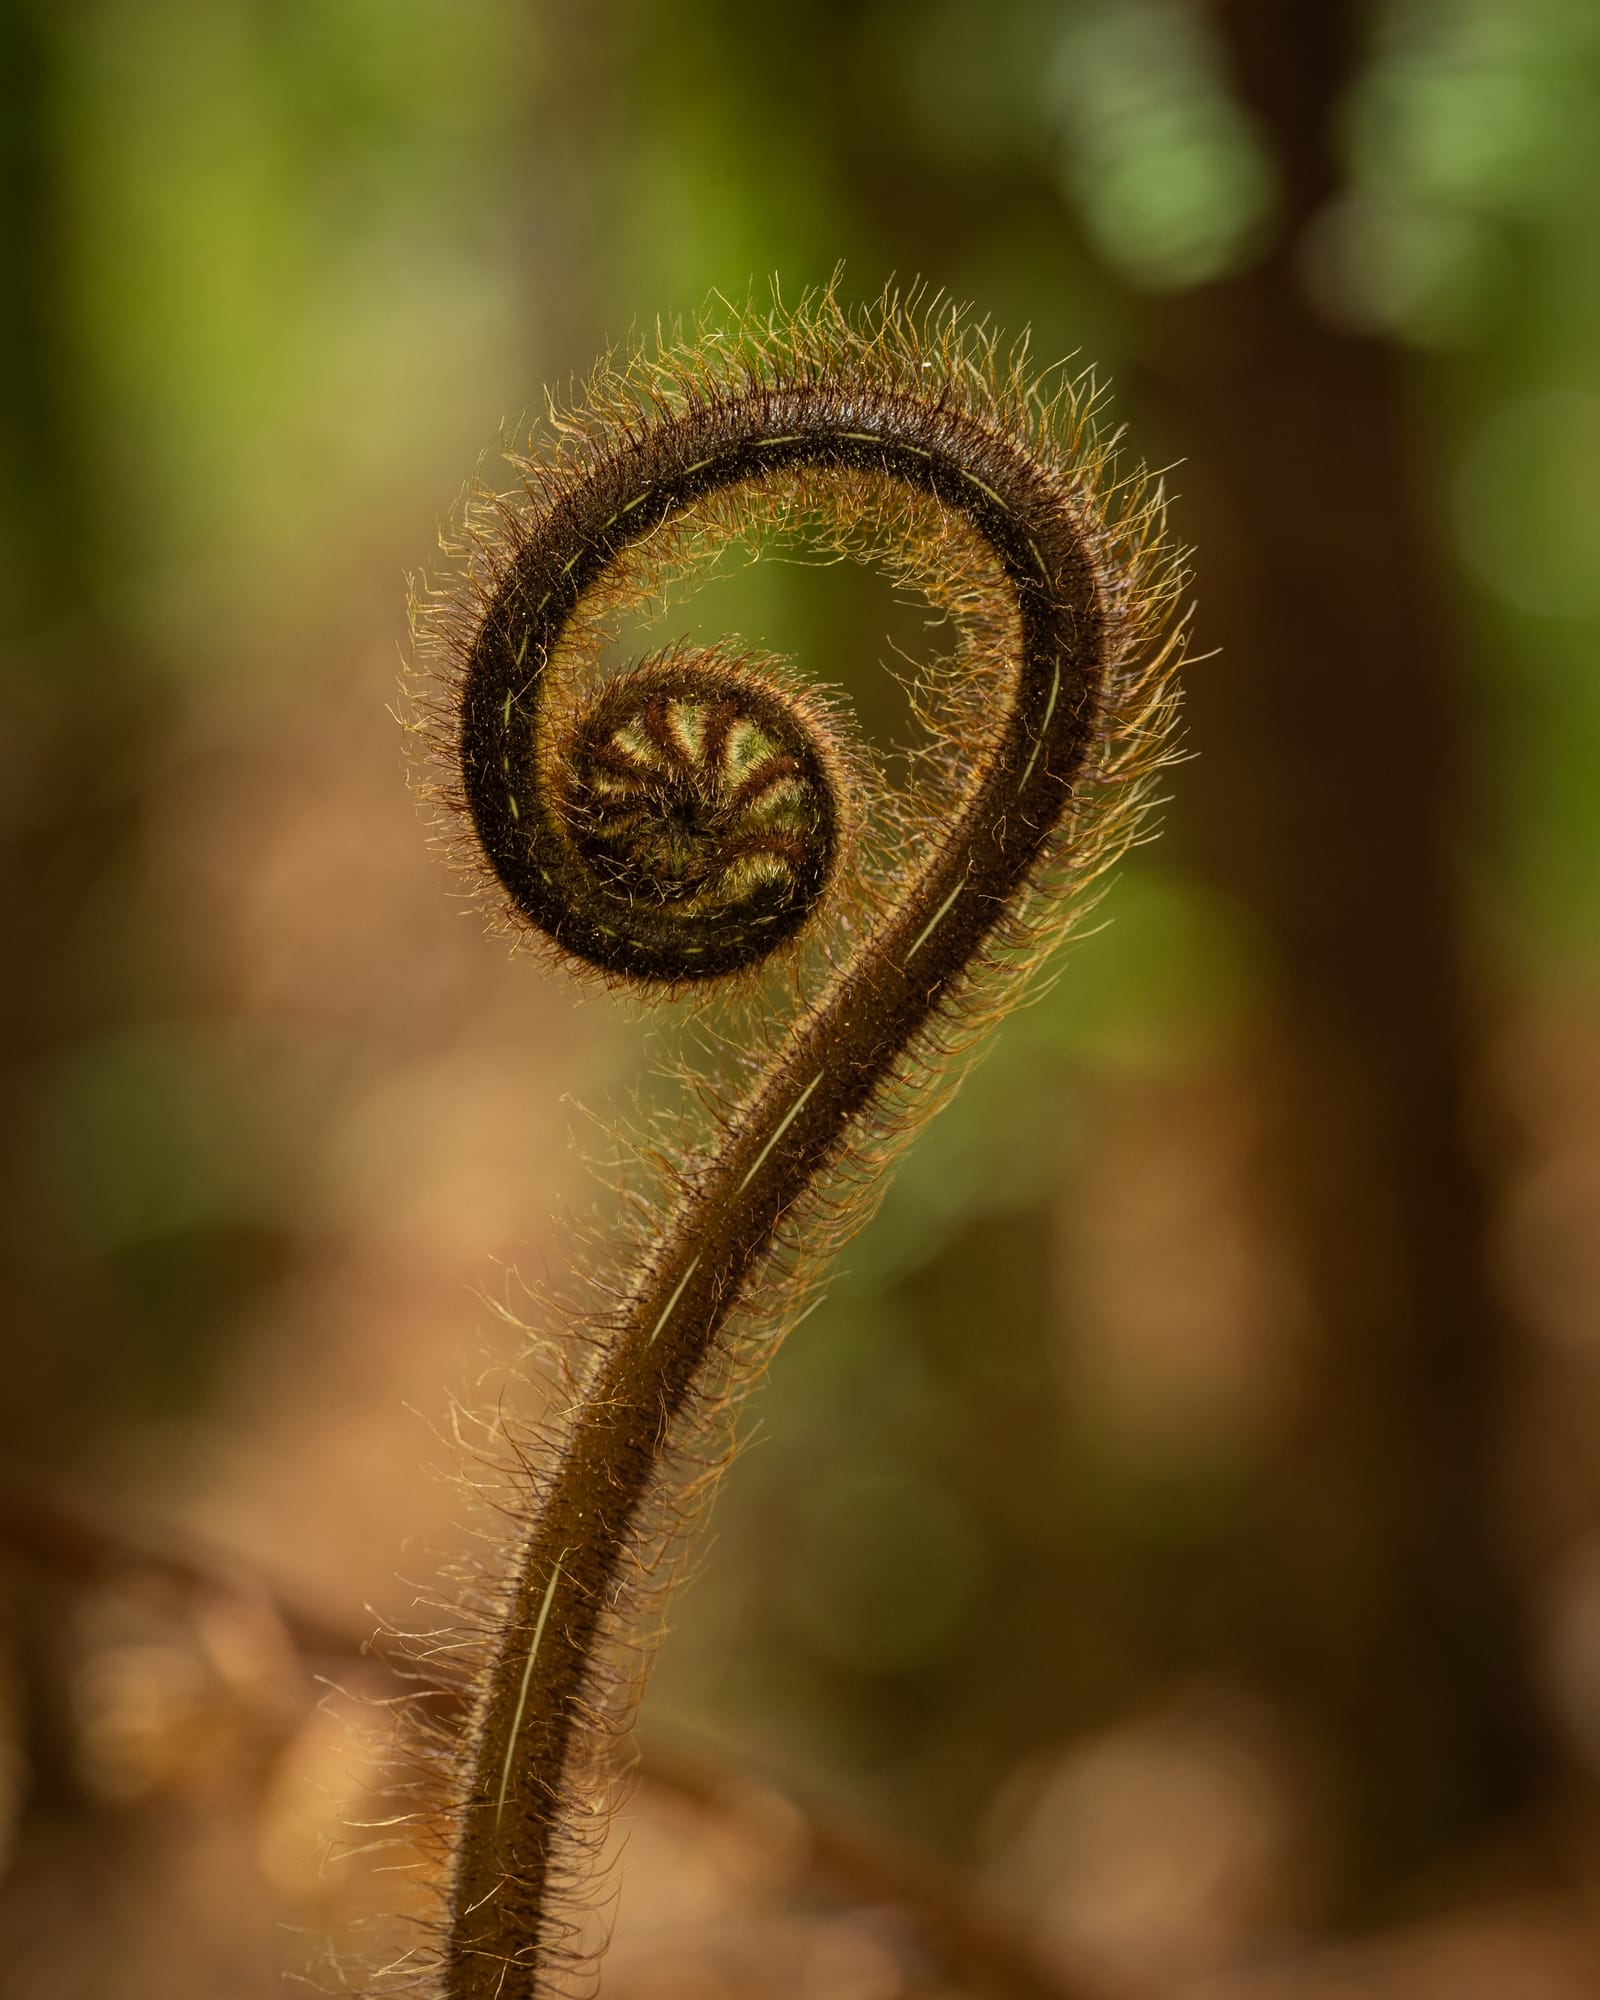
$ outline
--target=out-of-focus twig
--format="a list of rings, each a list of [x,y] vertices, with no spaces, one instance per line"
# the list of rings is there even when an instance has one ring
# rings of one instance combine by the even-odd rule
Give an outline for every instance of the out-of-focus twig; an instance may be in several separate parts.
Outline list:
[[[134,1525],[90,1508],[82,1499],[54,1492],[45,1476],[15,1462],[0,1457],[0,1552],[8,1552],[39,1569],[90,1587],[141,1576],[163,1585],[178,1603],[220,1598],[242,1599],[270,1608],[282,1633],[299,1655],[312,1659],[343,1658],[372,1651],[344,1622],[305,1603],[293,1592],[268,1581],[258,1569],[222,1550],[142,1524]]]
[[[898,1838],[834,1810],[800,1803],[785,1789],[737,1775],[702,1746],[653,1739],[639,1769],[645,1784],[720,1817],[747,1809],[753,1789],[781,1802],[800,1830],[798,1852],[805,1872],[860,1903],[892,1906],[907,1914],[930,1953],[1004,2000],[1149,2000],[1124,1986],[1065,1972],[1025,1935],[1015,1916],[997,1907],[952,1866]],[[294,1652],[311,1663],[364,1659],[417,1685],[416,1664],[387,1656],[382,1638],[369,1638],[264,1578],[248,1564],[197,1541],[97,1513],[79,1497],[62,1497],[32,1470],[0,1460],[0,1553],[88,1587],[133,1577],[151,1578],[170,1590],[177,1604],[234,1597],[268,1608]]]
[[[1120,1981],[1113,1987],[1100,1977],[1090,1986],[1081,1974],[1068,1975],[1027,1937],[1021,1924],[943,1859],[851,1816],[797,1800],[792,1791],[733,1771],[709,1748],[680,1736],[665,1744],[652,1733],[640,1764],[643,1780],[717,1815],[735,1815],[747,1807],[752,1791],[766,1792],[796,1816],[806,1872],[859,1902],[893,1906],[914,1916],[922,1940],[944,1963],[965,1973],[983,1988],[1019,2000],[1151,2000]]]

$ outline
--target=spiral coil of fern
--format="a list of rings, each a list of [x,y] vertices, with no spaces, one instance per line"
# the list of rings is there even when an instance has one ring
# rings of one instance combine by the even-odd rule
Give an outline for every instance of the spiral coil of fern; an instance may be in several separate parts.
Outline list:
[[[887,295],[872,315],[852,319],[829,292],[792,315],[762,318],[601,376],[516,499],[486,508],[474,529],[465,585],[445,597],[430,645],[460,761],[453,798],[516,922],[613,982],[680,990],[796,949],[823,919],[854,822],[849,759],[828,706],[731,648],[669,648],[575,701],[551,692],[552,672],[580,610],[644,555],[670,558],[736,499],[759,507],[777,493],[843,506],[870,530],[905,498],[922,545],[898,567],[933,595],[941,560],[968,565],[949,602],[962,629],[968,703],[944,794],[902,843],[887,893],[856,909],[849,950],[768,1048],[765,1071],[666,1188],[657,1233],[608,1286],[619,1300],[593,1315],[594,1364],[523,1490],[526,1521],[478,1678],[454,1807],[441,1989],[452,2000],[543,1994],[574,1947],[563,1891],[577,1852],[608,1695],[603,1656],[628,1627],[631,1575],[661,1538],[650,1516],[716,1356],[755,1332],[770,1352],[809,1268],[866,1212],[872,1178],[943,1091],[968,1043],[1066,927],[1071,891],[1091,883],[1139,827],[1172,712],[1180,570],[1163,543],[1159,489],[1111,476],[1082,391],[1043,393],[1024,365],[946,307],[914,311]]]

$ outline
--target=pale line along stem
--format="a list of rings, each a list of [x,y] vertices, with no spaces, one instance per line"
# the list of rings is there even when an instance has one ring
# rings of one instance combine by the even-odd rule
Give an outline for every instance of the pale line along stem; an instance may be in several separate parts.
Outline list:
[[[906,953],[902,964],[907,966],[947,914],[966,885],[965,876],[952,889]]]
[[[523,1673],[512,1728],[509,1734],[496,1808],[496,1823],[498,1827],[508,1796],[511,1771],[522,1726],[534,1665],[547,1623],[563,1566],[571,1549],[564,1549],[554,1564],[537,1619]]]
[[[736,1196],[743,1193],[760,1170],[822,1080],[820,1071],[804,1089],[773,1132],[735,1191]]]
[[[698,1253],[684,1272],[672,1294],[657,1320],[645,1344],[651,1345],[666,1324],[694,1273],[702,1261],[702,1256]]]

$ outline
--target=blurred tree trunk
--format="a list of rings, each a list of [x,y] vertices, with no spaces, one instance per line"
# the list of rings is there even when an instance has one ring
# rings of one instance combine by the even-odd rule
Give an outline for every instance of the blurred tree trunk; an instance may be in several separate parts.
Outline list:
[[[78,1008],[72,985],[81,938],[62,918],[85,895],[84,880],[106,865],[93,749],[108,705],[96,691],[52,686],[42,635],[82,616],[100,566],[92,483],[81,479],[80,435],[71,402],[62,151],[59,141],[60,36],[43,6],[25,3],[0,15],[0,470],[0,514],[5,552],[0,584],[0,680],[18,749],[5,808],[17,838],[18,858],[0,885],[0,918],[8,944],[0,1016],[7,1061],[0,1068],[0,1125],[13,1134],[30,1129],[34,1062],[68,1035]],[[26,1724],[25,1806],[34,1813],[74,1813],[81,1804],[73,1756],[65,1594],[4,1561],[0,1551],[0,1592],[4,1677]],[[8,1305],[7,1382],[0,1450],[48,1447],[71,1418],[55,1395],[60,1327],[49,1327],[25,1238],[34,1163],[15,1145],[0,1170],[0,1286]],[[69,800],[64,830],[53,802]]]
[[[1309,306],[1299,268],[1305,224],[1339,189],[1334,114],[1359,61],[1366,7],[1285,8],[1275,0],[1236,0],[1217,13],[1242,95],[1276,154],[1285,210],[1274,251],[1245,274],[1162,305],[1152,377],[1138,385],[1184,458],[1184,517],[1202,527],[1203,631],[1225,654],[1192,677],[1191,728],[1204,753],[1184,779],[1190,830],[1201,864],[1258,921],[1277,1001],[1265,1073],[1269,1134],[1263,1168],[1302,1278],[1310,1325],[1304,1400],[1277,1475],[1263,1494],[1254,1621],[1268,1657],[1325,1731],[1344,1789],[1347,1886],[1359,1896],[1404,1879],[1462,1836],[1529,1802],[1547,1773],[1504,1534],[1498,1459],[1512,1334],[1486,1268],[1494,1164],[1481,1151],[1481,1021],[1471,986],[1457,875],[1473,806],[1463,758],[1464,691],[1424,498],[1415,489],[1404,360],[1390,344],[1334,329]]]
[[[0,1125],[14,1140],[0,1164],[0,1273],[11,1331],[9,1393],[0,1420],[0,1447],[46,1457],[80,1439],[96,1412],[97,1361],[120,1332],[115,1302],[97,1291],[85,1258],[64,1275],[39,1256],[39,1149],[18,1141],[38,1134],[42,1067],[75,1040],[120,1017],[127,1005],[104,944],[93,935],[96,899],[137,835],[141,757],[149,738],[148,705],[124,635],[106,611],[110,570],[101,483],[95,477],[74,259],[79,237],[70,209],[69,22],[37,0],[0,15],[0,537],[5,563],[0,666],[14,751],[5,809],[12,854],[0,885],[0,917],[7,943],[5,977],[0,983]]]

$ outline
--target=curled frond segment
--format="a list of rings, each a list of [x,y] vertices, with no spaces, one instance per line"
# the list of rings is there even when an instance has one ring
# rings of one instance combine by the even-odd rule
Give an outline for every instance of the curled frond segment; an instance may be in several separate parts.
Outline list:
[[[628,1654],[661,1564],[713,1477],[731,1398],[769,1355],[837,1246],[871,1209],[893,1154],[948,1093],[985,1028],[1020,996],[1143,822],[1174,717],[1181,567],[1165,542],[1159,485],[1117,466],[1086,381],[1050,381],[951,306],[885,297],[857,316],[830,289],[792,311],[748,312],[606,365],[517,465],[522,488],[470,508],[458,575],[418,606],[436,782],[492,903],[550,952],[617,983],[674,992],[790,955],[794,1012],[771,1018],[772,982],[744,987],[759,1075],[746,1089],[706,1090],[699,1124],[654,1150],[637,1238],[596,1260],[588,1366],[569,1407],[514,1475],[521,1536],[506,1576],[489,1590],[491,1621],[457,1772],[441,1987],[450,2000],[506,2000],[550,1992],[572,1964],[571,1888],[602,1796],[605,1743],[638,1680]],[[808,693],[788,669],[724,648],[673,650],[607,677],[594,639],[722,536],[750,534],[752,520],[879,560],[948,615],[957,637],[951,662],[917,697],[935,739],[871,855],[861,858],[863,758],[844,740],[836,704]]]

